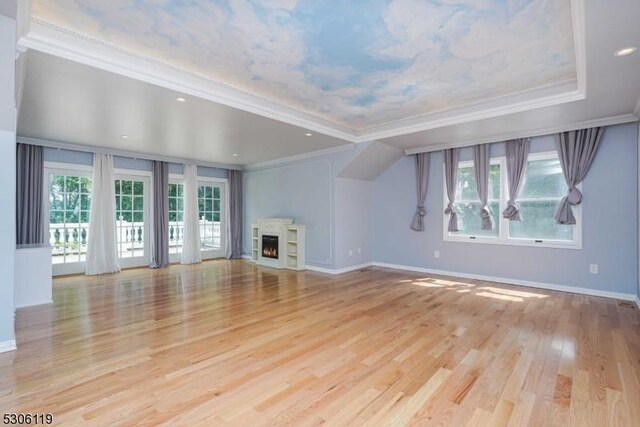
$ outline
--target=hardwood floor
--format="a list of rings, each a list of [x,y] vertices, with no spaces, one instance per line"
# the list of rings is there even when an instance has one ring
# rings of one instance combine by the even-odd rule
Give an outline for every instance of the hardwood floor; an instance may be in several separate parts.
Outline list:
[[[376,268],[336,276],[310,272],[299,273],[259,268],[246,261],[214,261],[195,266],[175,266],[162,270],[134,269],[115,275],[88,278],[81,276],[54,280],[54,304],[17,311],[18,352],[0,354],[0,412],[53,413],[54,425],[325,425],[559,425],[592,426],[637,425],[640,418],[640,312],[628,302]]]

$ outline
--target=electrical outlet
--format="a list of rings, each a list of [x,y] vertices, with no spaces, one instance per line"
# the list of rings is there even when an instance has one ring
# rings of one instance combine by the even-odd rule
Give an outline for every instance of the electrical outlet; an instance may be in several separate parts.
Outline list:
[[[360,254],[362,253],[362,248],[358,247],[360,248],[357,248],[357,253]]]
[[[598,274],[598,264],[590,264],[589,269],[590,273],[593,274]]]
[[[352,257],[353,255],[353,250],[351,249],[349,249],[348,253],[349,257]]]
[[[436,258],[440,258],[440,251],[435,251],[434,253],[434,257]]]

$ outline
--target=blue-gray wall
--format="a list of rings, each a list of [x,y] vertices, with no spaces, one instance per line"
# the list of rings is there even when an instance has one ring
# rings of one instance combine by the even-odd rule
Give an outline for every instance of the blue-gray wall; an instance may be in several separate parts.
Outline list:
[[[336,181],[353,181],[335,178],[345,166],[367,147],[365,143],[346,150],[302,160],[279,164],[274,166],[250,169],[244,171],[244,206],[243,253],[248,256],[251,252],[251,225],[259,218],[277,217],[292,218],[297,223],[306,225],[306,260],[308,265],[331,269],[336,268],[336,261],[340,259],[339,264],[344,265],[343,248],[336,249],[336,219],[341,213],[336,211],[336,206],[341,207],[343,198],[336,200],[336,187],[339,194],[350,191],[348,184],[336,183]],[[350,204],[355,206],[358,202],[354,196]],[[361,242],[363,249],[371,246],[365,242]],[[351,256],[353,264],[357,263],[357,258]]]
[[[431,269],[590,289],[636,295],[638,259],[638,229],[637,128],[635,124],[608,127],[591,169],[583,183],[584,200],[582,209],[583,225],[582,250],[541,248],[443,241],[443,152],[432,153],[426,208],[428,212],[425,233],[414,232],[408,228],[415,209],[415,175],[413,159],[409,157],[402,159],[374,181],[373,189],[376,200],[385,200],[375,204],[373,211],[373,260],[377,262]],[[532,152],[554,150],[553,137],[539,137],[532,140]],[[491,155],[497,156],[504,154],[504,144],[494,144]],[[589,264],[599,264],[599,274],[589,274]],[[471,159],[471,148],[462,149],[461,159]],[[440,251],[440,258],[434,258],[434,251]]]
[[[45,161],[91,166],[93,163],[93,154],[88,152],[45,147],[43,155]],[[114,156],[114,168],[147,171],[152,171],[153,162],[149,160],[132,158],[123,156]],[[216,178],[228,178],[228,169],[215,168],[203,166],[198,166],[198,176]],[[182,174],[184,165],[176,163],[169,163],[169,173]]]

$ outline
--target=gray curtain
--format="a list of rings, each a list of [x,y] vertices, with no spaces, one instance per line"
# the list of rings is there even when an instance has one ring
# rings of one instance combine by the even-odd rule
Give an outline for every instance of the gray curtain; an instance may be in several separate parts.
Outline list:
[[[153,237],[152,258],[150,268],[161,268],[170,265],[169,254],[169,207],[168,196],[169,174],[169,163],[160,161],[153,161],[153,228],[152,233]]]
[[[420,153],[415,156],[416,174],[417,204],[417,209],[412,222],[410,228],[416,231],[424,231],[425,228],[424,223],[424,218],[426,214],[426,210],[424,204],[427,194],[430,163],[430,153]]]
[[[474,171],[477,190],[481,204],[480,210],[481,224],[481,230],[492,230],[492,222],[490,212],[488,205],[489,181],[490,165],[490,144],[481,144],[473,146],[474,160]]]
[[[242,237],[243,219],[242,188],[243,184],[242,175],[242,171],[236,170],[229,170],[229,184],[230,232],[230,238],[228,256],[232,259],[237,259],[242,257]]]
[[[604,130],[605,129],[601,127],[586,129],[567,132],[563,132],[557,135],[557,149],[564,177],[568,187],[568,194],[561,200],[555,215],[555,218],[558,224],[563,224],[572,225],[576,224],[575,218],[572,211],[572,207],[581,203],[582,199],[582,194],[576,187],[585,177],[591,165],[601,141]]]
[[[508,206],[503,212],[503,217],[512,221],[521,221],[520,209],[516,201],[523,184],[526,172],[528,156],[530,151],[530,137],[512,140],[506,142],[506,156],[507,176],[509,188],[509,195]]]
[[[448,199],[448,204],[444,212],[444,213],[449,215],[448,232],[459,232],[457,215],[454,204],[455,200],[457,185],[457,177],[459,158],[459,149],[454,148],[444,150],[445,175],[446,187]]]
[[[43,150],[41,146],[18,143],[16,155],[16,244],[36,244],[45,242],[43,207]]]

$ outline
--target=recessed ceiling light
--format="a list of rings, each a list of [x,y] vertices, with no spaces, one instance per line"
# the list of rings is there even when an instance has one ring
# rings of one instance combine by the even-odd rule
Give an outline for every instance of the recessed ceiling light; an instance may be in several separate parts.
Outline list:
[[[186,102],[186,99],[182,97],[178,97],[177,96],[176,101],[181,102]]]
[[[236,153],[231,154],[235,157],[236,157],[239,155]]]
[[[122,135],[122,137],[121,135],[122,139],[127,139],[130,137],[127,135]]]
[[[629,47],[626,47],[619,50],[614,53],[615,56],[620,57],[629,55],[633,53],[637,50],[637,47],[633,46]]]
[[[305,133],[305,136],[309,137],[314,135],[311,133]]]

